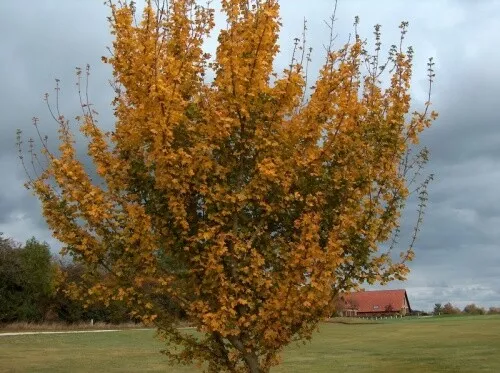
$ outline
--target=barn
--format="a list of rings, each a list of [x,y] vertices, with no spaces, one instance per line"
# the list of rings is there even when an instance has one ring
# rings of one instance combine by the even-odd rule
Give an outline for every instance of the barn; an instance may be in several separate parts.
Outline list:
[[[341,316],[354,317],[379,316],[406,315],[410,314],[411,309],[406,290],[402,289],[396,290],[387,290],[365,291],[351,293],[343,297],[338,312]]]

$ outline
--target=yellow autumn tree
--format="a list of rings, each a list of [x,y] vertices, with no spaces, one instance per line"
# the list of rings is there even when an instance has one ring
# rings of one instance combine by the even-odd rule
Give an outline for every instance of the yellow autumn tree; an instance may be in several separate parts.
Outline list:
[[[278,363],[279,352],[290,342],[310,337],[318,322],[331,313],[335,297],[364,283],[383,283],[405,277],[413,254],[411,247],[396,251],[400,220],[405,201],[413,190],[424,205],[427,180],[415,183],[428,154],[424,151],[411,153],[420,134],[436,116],[427,103],[421,112],[410,113],[410,88],[413,52],[402,47],[407,24],[401,24],[401,44],[390,49],[387,63],[379,59],[380,33],[377,25],[374,52],[367,52],[367,44],[356,32],[349,42],[335,50],[331,38],[325,62],[313,87],[307,87],[308,48],[297,38],[290,66],[279,74],[273,71],[280,25],[278,0],[221,0],[228,26],[219,32],[217,54],[213,57],[203,51],[203,44],[214,26],[214,9],[197,5],[195,0],[147,1],[141,15],[132,1],[109,1],[110,23],[114,39],[111,57],[102,59],[112,66],[116,96],[113,102],[116,124],[112,133],[103,132],[90,103],[85,98],[82,103],[83,114],[76,118],[82,134],[88,139],[88,154],[96,168],[91,171],[77,155],[76,144],[67,119],[55,111],[60,133],[59,151],[51,151],[45,138],[39,137],[49,166],[26,182],[42,203],[44,216],[55,237],[64,244],[63,251],[87,266],[86,280],[67,289],[82,299],[127,302],[136,317],[155,324],[167,345],[165,353],[177,363],[203,363],[207,372],[267,372]],[[195,336],[178,329],[177,316],[180,312],[198,330]],[[89,72],[78,70],[79,86]],[[434,76],[429,62],[429,81]],[[416,230],[422,217],[419,209]]]

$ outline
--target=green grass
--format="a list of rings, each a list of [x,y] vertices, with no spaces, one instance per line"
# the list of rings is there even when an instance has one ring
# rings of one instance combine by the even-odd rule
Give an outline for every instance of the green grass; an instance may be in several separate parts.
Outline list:
[[[356,373],[381,372],[387,373],[412,372],[500,372],[500,316],[453,317],[387,320],[379,323],[352,324],[326,323],[321,325],[320,330],[307,345],[293,345],[286,349],[282,365],[274,369],[272,373],[299,372],[352,372]],[[193,367],[172,367],[159,352],[162,348],[161,343],[154,339],[154,332],[149,330],[127,330],[114,333],[67,334],[45,335],[8,336],[0,337],[0,372],[48,372],[52,373],[67,372],[144,372],[195,373],[201,371]]]

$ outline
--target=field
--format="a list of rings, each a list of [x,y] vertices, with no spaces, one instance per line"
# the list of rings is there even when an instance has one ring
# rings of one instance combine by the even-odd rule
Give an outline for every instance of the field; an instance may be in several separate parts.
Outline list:
[[[323,323],[311,343],[304,345],[293,345],[286,349],[281,366],[274,369],[272,373],[297,372],[317,373],[322,372],[351,372],[355,373],[386,372],[500,372],[500,316],[470,316],[387,320],[377,323],[350,324]],[[9,336],[0,336],[0,372],[48,372],[52,373],[67,372],[146,372],[193,373],[202,371],[194,367],[171,367],[159,352],[162,348],[161,343],[154,339],[154,332],[150,330],[125,330],[120,332],[100,333]]]

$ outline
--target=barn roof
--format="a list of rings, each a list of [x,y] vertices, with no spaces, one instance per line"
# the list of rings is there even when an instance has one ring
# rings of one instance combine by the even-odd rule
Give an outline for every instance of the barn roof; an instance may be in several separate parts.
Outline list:
[[[368,312],[382,312],[390,310],[397,311],[402,310],[405,298],[410,312],[411,309],[406,290],[402,289],[397,290],[389,290],[367,291],[356,292],[350,294],[345,297],[346,302],[359,312],[363,313]]]

